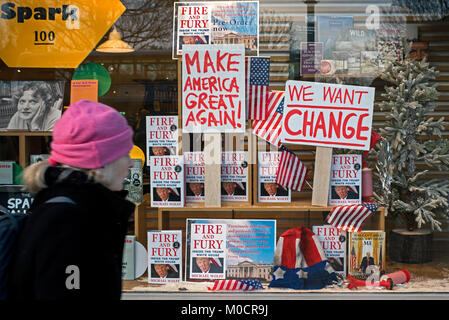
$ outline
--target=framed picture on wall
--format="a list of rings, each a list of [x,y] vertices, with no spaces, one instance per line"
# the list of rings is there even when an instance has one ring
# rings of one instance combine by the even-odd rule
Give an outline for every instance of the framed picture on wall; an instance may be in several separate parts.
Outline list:
[[[55,123],[61,117],[64,94],[65,81],[0,81],[0,130],[15,130],[38,131],[52,131]]]

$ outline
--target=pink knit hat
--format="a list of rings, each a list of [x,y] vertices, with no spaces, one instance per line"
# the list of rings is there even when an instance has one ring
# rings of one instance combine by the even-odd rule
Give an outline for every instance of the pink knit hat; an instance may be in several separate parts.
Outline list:
[[[133,132],[126,120],[121,114],[114,109],[103,104],[87,100],[81,100],[74,103],[65,111],[60,119],[55,123],[53,131],[53,139],[51,145],[51,155],[49,160],[51,164],[59,163],[79,168],[91,169],[100,168],[107,164],[112,162],[130,152],[133,146]]]

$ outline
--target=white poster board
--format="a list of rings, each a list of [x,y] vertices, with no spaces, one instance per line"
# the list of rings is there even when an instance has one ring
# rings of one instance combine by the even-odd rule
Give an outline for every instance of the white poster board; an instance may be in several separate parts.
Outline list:
[[[308,82],[290,80],[286,82],[284,114],[282,124],[281,142],[285,143],[315,146],[364,150],[369,150],[373,115],[373,108],[375,93],[375,88],[366,87]]]
[[[235,45],[185,45],[183,51],[182,76],[182,128],[184,133],[215,133],[219,132],[230,133],[243,133],[245,129],[245,49],[243,44]]]

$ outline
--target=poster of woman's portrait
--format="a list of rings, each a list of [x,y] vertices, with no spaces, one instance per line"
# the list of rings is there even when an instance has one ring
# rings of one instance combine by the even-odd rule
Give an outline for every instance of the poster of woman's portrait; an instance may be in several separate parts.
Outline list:
[[[52,131],[55,123],[61,116],[63,104],[65,81],[13,81],[9,82],[3,81],[0,84],[0,129],[13,130],[42,131]]]

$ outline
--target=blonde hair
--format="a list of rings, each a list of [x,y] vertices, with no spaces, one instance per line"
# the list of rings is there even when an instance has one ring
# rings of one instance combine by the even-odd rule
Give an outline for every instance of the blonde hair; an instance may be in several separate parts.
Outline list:
[[[48,187],[45,180],[45,172],[51,165],[48,160],[44,160],[31,165],[24,169],[22,173],[22,180],[25,186],[25,189],[31,193],[35,194],[41,190]],[[62,165],[61,167],[85,172],[91,181],[95,181],[107,187],[111,185],[114,179],[114,175],[117,161],[114,161],[101,168],[93,169],[84,169],[78,168]],[[58,179],[62,180],[69,175],[71,171],[69,171]]]

